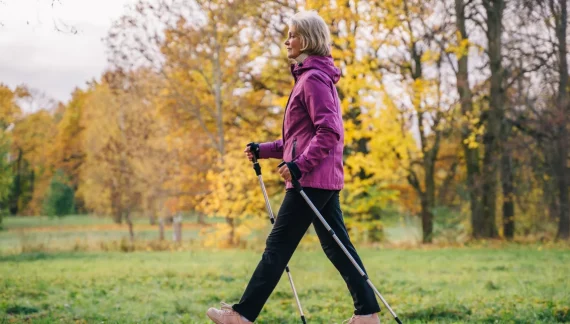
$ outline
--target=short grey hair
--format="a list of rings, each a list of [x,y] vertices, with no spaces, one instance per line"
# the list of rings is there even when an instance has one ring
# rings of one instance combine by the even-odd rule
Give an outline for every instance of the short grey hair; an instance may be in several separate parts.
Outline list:
[[[320,17],[316,11],[310,10],[312,11],[303,11],[299,12],[292,17],[289,25],[295,28],[297,34],[300,38],[302,47],[301,52],[310,55],[327,56],[331,55],[331,38],[330,31],[328,26],[322,17]]]

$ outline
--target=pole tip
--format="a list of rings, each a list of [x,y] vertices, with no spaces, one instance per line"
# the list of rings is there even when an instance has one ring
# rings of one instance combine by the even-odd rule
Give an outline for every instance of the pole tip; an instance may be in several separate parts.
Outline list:
[[[402,324],[402,323],[398,317],[395,317],[395,319],[398,324]]]

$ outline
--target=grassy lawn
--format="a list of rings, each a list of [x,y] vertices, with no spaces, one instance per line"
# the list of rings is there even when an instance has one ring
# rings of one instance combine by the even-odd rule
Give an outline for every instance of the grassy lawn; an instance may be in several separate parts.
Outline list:
[[[259,252],[234,250],[228,251],[211,251],[110,253],[97,252],[37,253],[0,256],[0,323],[21,322],[46,323],[208,323],[204,314],[208,307],[218,305],[219,301],[234,302],[238,300],[260,256]],[[547,323],[570,322],[570,250],[542,249],[535,247],[512,247],[505,249],[473,249],[389,250],[361,249],[362,256],[372,281],[397,313],[404,323]],[[289,265],[309,323],[340,323],[352,314],[352,302],[343,281],[321,251],[304,249],[295,254]],[[256,322],[263,323],[296,323],[300,322],[286,275],[285,274]],[[390,315],[383,306],[383,321],[391,322]]]
[[[238,301],[259,259],[263,240],[258,242],[256,250],[203,250],[192,245],[184,245],[183,251],[139,252],[127,253],[98,251],[98,244],[125,240],[128,236],[127,226],[114,224],[110,219],[84,216],[72,216],[60,219],[43,217],[9,217],[4,219],[5,230],[0,232],[0,323],[209,323],[205,315],[206,309],[223,301],[230,303]],[[505,249],[496,249],[480,244],[470,248],[388,249],[360,248],[361,254],[373,282],[404,323],[570,323],[570,249],[555,245],[525,245],[507,244]],[[351,298],[341,278],[311,237],[304,240],[289,264],[309,323],[339,323],[350,317],[353,308]],[[257,323],[298,323],[300,318],[285,274],[259,317]],[[388,241],[397,242],[413,240],[418,237],[418,225],[393,223],[385,230]],[[135,234],[137,242],[156,242],[159,227],[149,225],[146,219],[136,219]],[[184,220],[183,240],[187,241],[198,240],[199,228],[192,217]],[[383,322],[393,322],[389,313],[381,304]],[[166,226],[166,241],[171,240],[171,227]],[[77,247],[77,252],[60,252],[59,247],[63,250],[72,250]],[[206,219],[212,223],[220,220]]]

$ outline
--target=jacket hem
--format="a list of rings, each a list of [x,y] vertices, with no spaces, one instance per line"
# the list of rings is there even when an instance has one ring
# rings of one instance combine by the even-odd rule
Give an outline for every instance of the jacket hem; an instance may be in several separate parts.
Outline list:
[[[314,182],[304,182],[301,180],[299,181],[302,187],[314,188],[318,189],[331,190],[341,190],[344,188],[344,184],[326,184]],[[294,188],[291,182],[287,180],[286,185],[286,189],[290,189]]]

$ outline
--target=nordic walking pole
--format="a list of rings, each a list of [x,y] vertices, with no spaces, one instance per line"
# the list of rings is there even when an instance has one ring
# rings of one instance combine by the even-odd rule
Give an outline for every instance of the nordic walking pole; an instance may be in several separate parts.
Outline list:
[[[330,233],[346,255],[357,269],[360,274],[365,280],[375,293],[381,300],[395,319],[397,323],[402,324],[402,323],[395,313],[383,297],[375,287],[370,280],[367,275],[358,264],[349,252],[342,243],[338,237],[309,198],[305,193],[301,185],[292,172],[290,172],[291,176],[291,181],[294,187],[301,195],[323,224],[329,233]],[[283,161],[277,167],[281,167],[287,163]]]
[[[253,168],[257,176],[264,196],[266,208],[268,212],[272,226],[274,224],[275,218],[272,210],[264,183],[262,177],[261,171],[261,167],[256,157],[255,156],[255,152],[252,152],[253,157],[252,160],[253,164]],[[287,273],[292,290],[300,313],[302,322],[304,324],[306,324],[306,322],[302,307],[295,287],[293,281],[288,264],[285,269]]]

